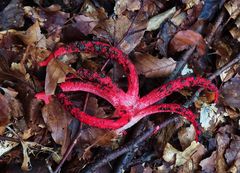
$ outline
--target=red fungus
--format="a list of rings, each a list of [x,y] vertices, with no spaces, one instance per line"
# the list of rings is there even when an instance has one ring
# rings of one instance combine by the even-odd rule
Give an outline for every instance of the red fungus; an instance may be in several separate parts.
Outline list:
[[[114,84],[110,78],[106,76],[103,76],[95,72],[91,72],[86,69],[82,69],[78,70],[78,75],[81,79],[75,77],[74,75],[67,77],[67,80],[59,85],[62,91],[60,94],[56,94],[56,96],[59,100],[70,113],[82,122],[94,127],[109,129],[113,129],[117,132],[121,132],[137,123],[142,118],[149,115],[162,112],[171,112],[180,114],[193,124],[196,131],[196,141],[200,132],[198,129],[198,124],[195,119],[195,115],[189,110],[177,104],[154,104],[157,102],[167,96],[186,87],[190,87],[199,86],[215,92],[215,101],[217,101],[218,95],[218,89],[209,81],[200,77],[193,77],[181,78],[174,80],[155,89],[145,96],[140,99],[139,94],[138,77],[134,66],[120,50],[107,44],[99,42],[82,41],[63,46],[54,51],[46,60],[40,63],[40,66],[46,66],[52,58],[56,58],[68,53],[78,52],[93,53],[115,60],[123,67],[128,79],[128,90],[125,92]],[[118,117],[118,119],[103,119],[91,116],[82,111],[78,108],[74,107],[72,102],[67,97],[64,92],[70,92],[71,91],[83,91],[95,94],[109,101],[115,107],[114,117]],[[51,96],[47,96],[43,93],[36,94],[36,98],[43,100],[47,105]]]

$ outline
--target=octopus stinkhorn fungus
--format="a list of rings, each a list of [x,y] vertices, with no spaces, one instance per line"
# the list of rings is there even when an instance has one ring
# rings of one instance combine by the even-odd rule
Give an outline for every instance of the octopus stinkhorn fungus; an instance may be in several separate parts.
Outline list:
[[[78,79],[73,75],[68,76],[65,82],[58,84],[62,91],[55,96],[62,102],[66,110],[67,110],[80,121],[91,126],[106,129],[112,129],[117,131],[115,132],[120,132],[132,126],[144,117],[153,114],[163,112],[170,112],[179,114],[192,123],[196,131],[196,140],[198,140],[198,136],[201,132],[198,128],[198,124],[195,118],[195,114],[190,110],[183,107],[178,104],[155,104],[160,100],[169,95],[186,87],[191,87],[198,86],[215,92],[215,102],[218,98],[218,88],[209,81],[200,77],[195,77],[179,78],[163,85],[155,89],[145,96],[139,98],[139,87],[138,76],[135,67],[124,53],[120,50],[105,43],[90,41],[80,41],[59,47],[44,61],[39,63],[40,66],[46,66],[52,58],[56,58],[65,54],[72,53],[81,52],[97,54],[116,61],[122,66],[126,74],[128,81],[128,90],[125,92],[114,83],[112,81],[110,77],[82,68],[77,71],[78,76],[80,76],[81,80]],[[65,93],[77,91],[83,91],[91,93],[105,99],[115,107],[114,117],[118,117],[118,119],[108,119],[98,118],[87,114],[76,107],[73,104],[68,98]],[[43,92],[36,94],[36,98],[43,100],[47,105],[49,102],[49,98],[52,96],[48,96]]]

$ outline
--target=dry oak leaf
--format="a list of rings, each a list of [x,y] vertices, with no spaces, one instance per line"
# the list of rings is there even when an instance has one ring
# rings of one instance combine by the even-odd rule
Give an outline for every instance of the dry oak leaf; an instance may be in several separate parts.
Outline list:
[[[160,59],[149,54],[145,54],[137,52],[135,54],[134,64],[136,68],[138,73],[144,75],[144,76],[149,78],[160,77],[164,77],[169,75],[172,73],[176,66],[176,61],[175,61],[171,58],[164,58]]]
[[[75,70],[66,64],[56,59],[52,59],[49,63],[46,70],[47,71],[46,75],[45,84],[45,93],[49,95],[50,95],[54,94],[57,84],[57,83],[61,83],[65,81],[67,73],[75,73]]]
[[[186,49],[190,46],[196,46],[197,51],[200,56],[203,56],[205,53],[206,49],[206,45],[204,40],[201,34],[198,33],[191,30],[183,30],[185,31],[180,31],[176,34],[174,36],[170,42],[169,49],[170,47],[170,51],[178,52],[182,51]]]

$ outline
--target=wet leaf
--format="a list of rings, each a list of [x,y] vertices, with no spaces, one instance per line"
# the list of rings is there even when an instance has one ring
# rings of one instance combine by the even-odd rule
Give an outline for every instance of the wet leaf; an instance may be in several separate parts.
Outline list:
[[[144,76],[149,78],[160,77],[164,77],[169,75],[172,73],[176,66],[176,61],[175,61],[171,58],[164,58],[160,59],[149,54],[145,54],[136,52],[135,54],[135,58],[134,62],[135,66],[136,67],[139,74],[143,74]]]
[[[170,43],[170,50],[175,52],[179,52],[185,50],[186,48],[187,50],[189,46],[196,46],[197,51],[200,56],[203,56],[205,53],[206,49],[206,45],[204,40],[203,39],[202,35],[191,30],[186,30],[184,31],[180,31],[175,35],[174,36]]]
[[[75,71],[74,69],[70,67],[66,64],[58,60],[54,59],[52,59],[49,63],[47,67],[47,72],[45,82],[45,90],[46,94],[50,95],[54,94],[57,84],[60,83],[64,82],[67,74],[70,73],[75,73]]]

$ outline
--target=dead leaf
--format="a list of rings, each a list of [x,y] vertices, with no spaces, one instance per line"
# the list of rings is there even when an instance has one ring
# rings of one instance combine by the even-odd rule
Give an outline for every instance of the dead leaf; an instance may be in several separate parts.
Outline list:
[[[144,76],[149,78],[160,77],[164,77],[169,75],[172,73],[176,66],[176,61],[175,61],[171,58],[164,58],[160,59],[149,54],[145,54],[137,52],[135,54],[135,58],[134,63],[137,70],[139,74],[143,74]]]
[[[191,127],[184,127],[180,130],[179,130],[178,134],[178,138],[183,149],[186,149],[189,145],[190,147],[191,142],[195,140],[195,131],[193,125],[189,126]]]
[[[54,94],[57,84],[57,83],[61,83],[65,81],[66,75],[69,73],[75,73],[75,71],[74,69],[70,67],[66,64],[56,59],[52,59],[49,63],[47,67],[47,72],[45,82],[45,92],[47,95],[51,95]]]
[[[28,145],[25,144],[25,142],[21,142],[23,150],[23,161],[21,167],[22,170],[25,171],[30,171],[32,169],[32,165],[31,164],[29,154],[28,156],[29,150]]]
[[[180,31],[176,34],[174,36],[170,42],[170,44],[169,48],[171,51],[178,52],[182,51],[186,49],[190,46],[196,46],[197,51],[200,56],[203,56],[205,53],[206,49],[206,45],[204,40],[201,34],[198,33],[191,30],[186,30],[184,31]]]
[[[204,171],[206,173],[211,173],[216,172],[216,160],[217,154],[215,150],[211,155],[211,156],[201,161],[199,165],[202,167],[202,171]]]
[[[186,6],[184,10],[190,9],[191,8],[196,5],[200,3],[200,0],[184,0],[183,3],[185,3]]]
[[[140,16],[133,21],[132,21],[126,16],[120,15],[115,19],[111,18],[101,22],[96,26],[93,32],[97,37],[102,38],[106,40],[115,45],[125,53],[128,54],[139,44],[145,32],[147,21],[146,19]]]
[[[233,51],[231,47],[229,45],[222,41],[218,41],[218,42],[214,44],[214,48],[219,56],[216,61],[216,66],[218,69],[225,65],[226,64],[231,60],[231,58]],[[220,74],[220,77],[223,82],[225,82],[232,78],[235,73],[236,69],[237,68],[231,68],[226,70]]]
[[[232,78],[232,80],[228,82],[227,82],[221,87],[220,92],[223,97],[222,99],[221,97],[221,101],[225,104],[232,107],[239,108],[240,108],[240,92],[239,88],[240,82],[240,78],[236,77],[234,78]]]
[[[98,100],[94,97],[89,97],[87,104],[86,112],[90,115],[93,115],[99,117],[104,117],[105,114],[106,116],[106,114],[103,108],[101,107],[99,107],[98,102]]]
[[[193,141],[189,147],[188,147],[183,151],[179,151],[172,146],[172,145],[168,143],[164,149],[163,158],[166,162],[170,162],[170,163],[174,164],[175,167],[184,166],[182,169],[187,170],[196,170],[200,161],[202,157],[205,153],[206,151],[205,147],[201,144],[196,142],[197,141]]]
[[[166,11],[151,18],[148,22],[147,27],[147,31],[152,31],[158,29],[163,22],[167,19],[171,17],[176,11],[176,7],[174,7]]]
[[[87,36],[87,35],[91,34],[96,25],[98,24],[99,20],[94,18],[83,15],[79,15],[73,18],[76,20],[76,23],[72,24],[72,27],[76,28],[80,32]]]
[[[46,48],[46,39],[44,35],[42,34],[40,28],[39,23],[37,20],[32,26],[27,29],[27,31],[18,31],[14,34],[17,35],[26,45],[30,45],[35,44],[37,48],[38,47]]]
[[[1,114],[0,119],[0,126],[6,126],[10,121],[10,110],[11,112],[8,100],[3,96],[5,95],[0,94],[0,116]]]
[[[0,29],[3,30],[1,29],[5,30],[13,28],[19,28],[23,26],[24,24],[24,13],[21,2],[20,0],[11,0],[11,2],[5,7],[3,11],[0,12]]]
[[[59,102],[55,99],[53,99],[49,104],[45,105],[42,109],[42,114],[44,121],[46,124],[48,129],[51,133],[51,135],[54,141],[58,144],[62,145],[61,153],[63,154],[65,152],[68,145],[70,141],[70,133],[68,127],[73,119],[73,118],[70,114],[65,111]]]
[[[228,165],[232,165],[235,161],[235,160],[240,159],[239,157],[240,151],[240,136],[235,135],[231,135],[234,137],[231,140],[230,145],[228,149],[226,149],[226,151],[224,155],[226,159],[226,161]],[[239,164],[238,166],[239,166],[240,166]],[[240,167],[239,167],[237,168],[240,168]]]
[[[224,6],[228,12],[232,19],[236,19],[240,13],[240,2],[237,0],[232,0],[228,1],[228,2],[224,4]]]
[[[230,32],[233,38],[237,40],[239,43],[240,41],[240,32],[239,28],[235,27],[231,29]]]
[[[125,10],[131,11],[135,11],[140,9],[141,5],[141,4],[140,0],[117,0],[116,4],[115,2],[114,13],[117,15],[122,15]]]

